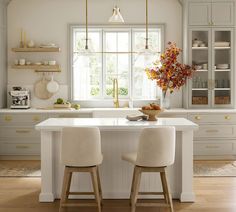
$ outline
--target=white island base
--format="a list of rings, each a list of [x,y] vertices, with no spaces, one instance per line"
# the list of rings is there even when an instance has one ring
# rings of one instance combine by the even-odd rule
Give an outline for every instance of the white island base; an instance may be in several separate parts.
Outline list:
[[[62,118],[58,119],[49,119],[37,125],[36,129],[41,130],[41,169],[42,173],[41,190],[39,202],[52,202],[56,199],[60,199],[64,167],[60,164],[61,129],[64,127],[94,126],[100,127],[102,140],[102,152],[104,157],[103,162],[100,168],[101,181],[104,199],[129,199],[133,169],[133,165],[121,160],[122,153],[137,151],[138,140],[141,130],[146,127],[174,126],[176,129],[176,155],[174,165],[168,168],[168,176],[173,198],[178,199],[182,202],[194,202],[195,198],[193,190],[193,131],[199,127],[192,122],[182,118],[161,118],[156,122],[138,121],[140,122],[131,122],[125,119],[113,118],[89,118],[87,119]],[[140,191],[162,191],[161,184],[158,173],[144,173],[142,176],[141,187]],[[72,191],[92,191],[90,175],[84,174],[74,174],[71,187]]]

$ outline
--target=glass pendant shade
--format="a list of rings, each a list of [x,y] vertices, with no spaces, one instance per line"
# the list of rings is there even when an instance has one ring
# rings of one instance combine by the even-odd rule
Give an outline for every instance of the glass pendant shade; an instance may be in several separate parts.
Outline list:
[[[114,23],[124,23],[124,20],[120,12],[120,10],[116,5],[113,10],[113,15],[109,18],[109,22]]]

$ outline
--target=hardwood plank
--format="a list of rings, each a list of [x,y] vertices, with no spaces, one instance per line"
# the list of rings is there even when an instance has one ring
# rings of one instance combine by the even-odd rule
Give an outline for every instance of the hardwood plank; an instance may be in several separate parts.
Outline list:
[[[195,212],[203,211],[204,212],[236,212],[236,177],[210,177],[206,178],[194,178],[194,189],[196,193],[196,203],[180,203],[176,200],[173,202],[175,211],[186,212],[190,211]],[[4,178],[0,178],[0,212],[58,212],[59,206],[59,199],[54,203],[38,203],[38,196],[40,192],[40,178]],[[129,200],[104,200],[103,212],[130,212]],[[158,209],[154,207],[147,207],[143,208],[137,208],[137,212],[161,212],[168,211],[168,209]],[[93,212],[97,209],[92,207],[93,208],[78,208],[82,212]],[[70,208],[66,211],[71,212],[78,211],[76,208]],[[142,202],[148,202],[147,200]]]

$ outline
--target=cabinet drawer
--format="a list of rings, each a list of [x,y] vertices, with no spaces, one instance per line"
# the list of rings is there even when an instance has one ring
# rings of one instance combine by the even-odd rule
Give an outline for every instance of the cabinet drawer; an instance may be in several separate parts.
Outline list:
[[[204,123],[208,123],[221,124],[219,123],[226,124],[236,124],[236,114],[230,114],[224,113],[226,114],[210,114],[212,115],[204,114],[189,114],[188,117],[189,120],[194,122],[198,124]]]
[[[28,143],[24,144],[24,143],[19,144],[15,143],[0,143],[0,155],[40,155],[40,144],[36,143]]]
[[[30,126],[35,125],[43,121],[47,118],[46,115],[34,114],[27,114],[21,113],[23,114],[0,114],[0,125],[9,126],[15,126],[17,125],[22,126],[26,125]]]
[[[224,143],[194,143],[194,155],[230,155],[234,154],[234,143],[232,142],[226,142]]]
[[[35,130],[34,128],[24,127],[1,127],[0,130],[0,138],[22,138],[33,137],[40,138],[40,132]]]
[[[198,131],[194,132],[194,137],[197,138],[227,138],[234,137],[236,135],[235,131],[235,127],[231,125],[201,125]]]

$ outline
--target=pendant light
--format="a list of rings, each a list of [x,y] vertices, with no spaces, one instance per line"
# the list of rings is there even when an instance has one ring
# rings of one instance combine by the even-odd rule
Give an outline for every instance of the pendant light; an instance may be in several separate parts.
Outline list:
[[[144,52],[140,52],[145,55],[149,55],[152,54],[152,56],[154,52],[149,48],[149,26],[148,24],[149,20],[148,5],[148,0],[146,0],[146,34],[145,43],[145,47],[143,51]]]
[[[120,12],[120,8],[118,8],[117,3],[116,5],[113,9],[113,15],[109,18],[109,22],[112,23],[124,23],[124,20]]]
[[[146,27],[145,31],[146,29],[145,41],[145,45],[144,49],[141,50],[138,55],[136,59],[135,64],[138,66],[147,66],[151,64],[152,64],[153,61],[152,61],[154,53],[149,47],[149,27],[148,23],[149,19],[148,14],[148,0],[146,0]],[[139,59],[142,58],[142,60],[141,65]]]
[[[88,0],[86,0],[86,36],[85,43],[86,41],[85,47],[85,51],[88,52],[89,51],[88,44]]]

